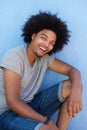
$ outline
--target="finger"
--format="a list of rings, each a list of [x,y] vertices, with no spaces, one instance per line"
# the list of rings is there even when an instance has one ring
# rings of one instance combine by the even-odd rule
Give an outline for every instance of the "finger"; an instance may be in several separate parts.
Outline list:
[[[76,112],[77,114],[80,110],[80,106],[78,102],[77,104]]]
[[[77,102],[77,113],[82,110],[82,100],[81,102]]]
[[[76,102],[70,101],[69,102],[69,113],[70,117],[75,117],[77,112],[77,106]]]
[[[77,102],[73,102],[72,100],[72,117],[75,117],[78,112],[82,109],[82,107],[81,103]]]
[[[70,100],[68,100],[67,107],[67,112],[68,112],[70,117],[72,117],[72,108],[73,102]]]
[[[81,111],[82,109],[82,104],[78,102],[77,105],[77,112],[76,110],[77,113]]]
[[[81,100],[80,107],[80,112],[82,110],[83,104],[82,106],[82,102]]]
[[[77,113],[77,109],[79,109],[79,107],[76,102],[73,102],[72,109],[72,117],[75,117]],[[78,107],[77,108],[77,106],[78,106]]]

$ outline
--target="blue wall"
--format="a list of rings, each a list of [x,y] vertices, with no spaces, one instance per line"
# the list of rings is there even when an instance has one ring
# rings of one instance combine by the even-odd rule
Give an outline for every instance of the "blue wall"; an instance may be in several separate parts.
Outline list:
[[[8,49],[16,46],[20,44],[24,44],[24,43],[20,35],[21,35],[21,29],[24,23],[29,16],[36,13],[40,10],[45,11],[50,11],[54,13],[58,13],[59,17],[63,18],[62,19],[62,20],[67,21],[68,26],[70,31],[72,32],[71,35],[70,41],[68,45],[64,47],[63,51],[57,54],[55,54],[55,56],[67,62],[76,67],[80,70],[82,75],[83,91],[83,110],[74,118],[72,120],[68,128],[68,130],[87,130],[87,102],[87,98],[86,94],[87,90],[87,64],[86,60],[87,52],[86,50],[87,46],[87,7],[87,1],[85,0],[30,0],[32,1],[26,0],[1,0],[0,3],[0,59]],[[62,76],[48,70],[45,76],[44,81],[42,84],[42,89],[41,87],[42,90],[45,84],[45,88],[49,86],[50,85],[54,84],[54,83],[66,78],[67,77]],[[48,77],[49,74],[49,79]]]

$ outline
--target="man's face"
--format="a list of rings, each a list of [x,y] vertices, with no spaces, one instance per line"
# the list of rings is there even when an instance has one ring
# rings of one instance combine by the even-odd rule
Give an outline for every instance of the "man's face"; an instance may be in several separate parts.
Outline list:
[[[52,50],[55,44],[57,38],[55,32],[52,31],[47,29],[45,29],[37,33],[34,33],[32,36],[32,38],[31,45],[33,53],[38,57],[40,57],[46,54]]]

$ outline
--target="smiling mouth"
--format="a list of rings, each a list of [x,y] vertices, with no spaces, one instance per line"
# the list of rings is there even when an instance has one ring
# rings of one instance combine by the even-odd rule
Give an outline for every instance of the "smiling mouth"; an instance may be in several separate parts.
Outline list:
[[[46,49],[40,46],[39,48],[44,52],[46,52]]]

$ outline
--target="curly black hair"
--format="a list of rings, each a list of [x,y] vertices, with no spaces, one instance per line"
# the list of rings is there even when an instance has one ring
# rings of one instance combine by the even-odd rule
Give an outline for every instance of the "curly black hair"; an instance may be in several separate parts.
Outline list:
[[[26,44],[29,45],[31,40],[32,40],[31,37],[33,33],[38,33],[38,32],[43,30],[44,29],[48,29],[56,33],[57,37],[56,43],[55,44],[53,50],[48,53],[50,56],[50,54],[55,53],[63,49],[64,45],[68,43],[70,35],[69,34],[70,31],[69,31],[67,27],[66,22],[62,21],[61,19],[57,17],[57,14],[52,14],[49,12],[39,12],[39,14],[33,15],[30,17],[24,25],[22,31],[23,29],[23,31],[22,35]]]

